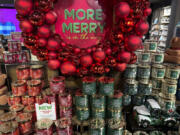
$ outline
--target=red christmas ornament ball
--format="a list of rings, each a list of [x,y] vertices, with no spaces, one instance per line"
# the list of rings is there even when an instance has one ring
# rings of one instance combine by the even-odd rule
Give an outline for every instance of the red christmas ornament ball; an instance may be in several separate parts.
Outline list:
[[[19,15],[21,15],[25,16],[29,14],[32,9],[33,5],[32,0],[15,0],[15,7]]]
[[[40,26],[38,29],[38,36],[42,38],[48,38],[50,36],[50,32],[51,32],[49,27],[46,25],[42,25],[44,26]]]
[[[127,66],[127,64],[125,63],[119,63],[116,65],[116,69],[121,72],[125,71],[125,70]]]
[[[81,49],[79,48],[75,48],[74,51],[75,55],[76,54],[80,53]]]
[[[116,16],[119,16],[117,17],[123,18],[128,16],[130,12],[130,7],[128,3],[126,2],[121,2],[116,6],[115,11]]]
[[[152,11],[152,9],[150,8],[146,8],[144,11],[144,15],[147,16],[151,15]]]
[[[34,11],[30,13],[29,18],[30,22],[34,25],[37,26],[41,26],[44,22],[44,13],[38,10],[34,10]]]
[[[46,13],[45,18],[47,24],[51,24],[51,25],[55,23],[57,19],[57,14],[53,11],[49,11],[51,12]]]
[[[93,55],[94,60],[98,62],[102,62],[105,58],[106,56],[105,52],[101,50],[98,50],[94,52]]]
[[[92,65],[93,61],[92,57],[89,55],[84,55],[86,56],[82,56],[80,59],[80,62],[82,66],[87,67]]]
[[[109,55],[113,54],[112,53],[112,52],[111,48],[107,48],[106,50],[106,54]]]
[[[123,63],[129,63],[129,62],[131,58],[131,53],[124,51],[118,54],[118,60]]]
[[[47,49],[50,51],[56,51],[60,49],[60,45],[58,41],[53,38],[50,38],[48,41]]]
[[[47,44],[47,40],[44,38],[39,38],[37,42],[39,47],[45,47]]]
[[[132,52],[132,51],[136,51],[139,47],[140,49],[141,44],[142,46],[142,41],[140,37],[132,35],[133,36],[129,36],[129,38],[127,40],[127,49]]]
[[[63,63],[62,64],[60,68],[62,74],[66,74],[70,75],[75,73],[76,72],[76,68],[74,64],[68,61]]]
[[[28,33],[32,32],[33,28],[33,25],[27,20],[22,21],[20,23],[20,27],[23,32]]]
[[[141,21],[137,23],[136,26],[136,33],[139,35],[143,35],[147,33],[149,29],[149,25],[148,22],[144,21]]]
[[[59,68],[60,66],[60,61],[55,59],[56,60],[49,60],[48,63],[48,67],[53,70],[55,70]]]
[[[50,52],[48,52],[48,58],[51,59],[56,59],[58,55],[57,54],[56,52],[52,51]]]

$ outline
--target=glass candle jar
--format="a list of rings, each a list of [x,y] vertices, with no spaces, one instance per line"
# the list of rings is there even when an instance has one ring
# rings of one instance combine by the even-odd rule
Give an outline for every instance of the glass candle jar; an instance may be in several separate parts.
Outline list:
[[[13,56],[13,54],[8,52],[4,52],[3,55],[3,59],[4,63],[9,64],[15,63],[16,60],[15,59]]]
[[[25,107],[23,111],[25,113],[31,113],[32,115],[32,121],[35,122],[36,121],[36,117],[35,106],[33,105],[29,105]]]
[[[6,122],[0,125],[0,134],[3,135],[20,135],[18,125],[18,123],[14,121],[10,121],[12,122]]]
[[[20,65],[22,66],[18,66],[16,69],[16,73],[18,81],[19,80],[26,80],[30,78],[30,67],[26,65]]]
[[[30,77],[33,79],[40,79],[44,77],[44,69],[43,65],[34,65],[30,67]]]
[[[28,83],[28,95],[31,96],[38,96],[40,94],[41,90],[41,81],[39,80],[30,80],[32,81],[28,81],[27,85]]]
[[[71,107],[67,108],[63,107],[60,107],[60,113],[59,111],[60,117],[61,118],[65,118],[63,117],[68,118],[72,118],[72,108]]]
[[[12,96],[14,95],[8,97],[8,105],[11,106],[16,104],[20,104],[21,102],[21,98],[20,97]]]
[[[76,107],[88,108],[89,104],[88,96],[87,95],[83,95],[83,93],[82,92],[78,90],[79,91],[76,91],[75,99],[75,103]]]
[[[31,132],[32,130],[32,115],[29,113],[20,113],[16,118],[16,120],[19,124],[20,132],[21,134],[25,134]]]
[[[65,94],[63,95],[59,95],[59,105],[62,107],[72,107],[72,96],[69,94]]]
[[[52,124],[53,126],[53,121],[49,119],[43,119],[38,121],[37,120],[36,127],[36,131],[37,135],[53,135],[53,131]]]
[[[45,102],[45,101],[43,97],[41,96],[36,96],[35,99],[35,103],[40,104],[46,103]]]
[[[33,105],[35,102],[35,98],[33,97],[27,96],[23,96],[22,99],[22,104],[25,105]]]
[[[122,101],[123,93],[122,93],[119,91],[115,91],[114,96],[108,97],[108,108],[110,108],[115,109],[116,107],[116,109],[121,108],[122,108]]]
[[[84,77],[82,81],[83,83],[83,89],[82,90],[85,95],[92,95],[96,93],[96,78],[94,77]]]
[[[50,88],[52,92],[52,93],[57,94],[63,94],[65,91],[65,77],[61,76],[57,77],[52,78],[51,82],[50,80]]]
[[[10,40],[12,41],[8,41],[8,51],[12,53],[15,52],[20,52],[21,50],[21,42],[20,41]]]
[[[27,90],[27,86],[25,81],[23,80],[19,80],[13,83],[12,84],[12,92],[14,96],[21,96],[25,95],[25,94]]]
[[[16,113],[17,114],[21,113],[23,111],[24,107],[25,106],[21,104],[17,104],[10,107],[10,109],[11,111]]]

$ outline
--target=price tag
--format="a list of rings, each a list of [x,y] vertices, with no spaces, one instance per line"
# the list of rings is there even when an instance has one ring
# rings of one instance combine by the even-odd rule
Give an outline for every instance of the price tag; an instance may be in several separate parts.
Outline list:
[[[50,103],[52,104],[45,103],[40,105],[36,103],[35,105],[36,111],[37,120],[43,119],[47,118],[52,120],[56,120],[56,111],[55,102]]]

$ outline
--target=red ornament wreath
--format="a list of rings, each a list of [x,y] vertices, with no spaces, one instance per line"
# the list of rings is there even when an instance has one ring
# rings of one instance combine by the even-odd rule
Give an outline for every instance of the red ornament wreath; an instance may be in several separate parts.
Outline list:
[[[68,75],[77,75],[82,76],[90,74],[101,74],[109,72],[112,69],[116,69],[119,71],[124,71],[126,68],[126,64],[131,63],[135,63],[137,58],[133,52],[140,48],[142,44],[141,37],[148,32],[149,26],[147,22],[146,23],[147,16],[151,14],[150,4],[148,0],[115,0],[111,1],[107,0],[100,0],[98,1],[102,8],[106,17],[106,31],[105,39],[98,44],[88,48],[84,49],[73,46],[64,42],[61,38],[59,34],[53,33],[51,26],[54,25],[57,19],[57,15],[53,10],[54,6],[52,5],[56,4],[57,0],[15,0],[15,6],[18,13],[17,17],[20,22],[20,27],[22,31],[22,35],[24,39],[24,43],[27,48],[31,49],[32,53],[37,56],[39,60],[48,61],[48,65],[51,69],[55,70],[60,68],[62,73]],[[115,14],[115,20],[113,17]]]

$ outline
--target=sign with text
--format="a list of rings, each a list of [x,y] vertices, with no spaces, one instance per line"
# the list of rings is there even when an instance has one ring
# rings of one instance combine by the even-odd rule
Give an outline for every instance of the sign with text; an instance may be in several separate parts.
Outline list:
[[[47,118],[52,120],[56,120],[56,110],[55,103],[53,102],[50,104],[46,103],[39,105],[40,104],[35,104],[36,112],[37,120],[43,119]]]
[[[99,5],[97,0],[59,0],[55,6],[55,10],[58,16],[57,22],[56,22],[55,26],[55,30],[61,37],[66,43],[77,46],[77,47],[84,48],[90,47],[94,45],[99,43],[99,42],[103,37],[105,32],[104,31],[105,24],[104,21],[105,17],[104,16],[103,11]]]

